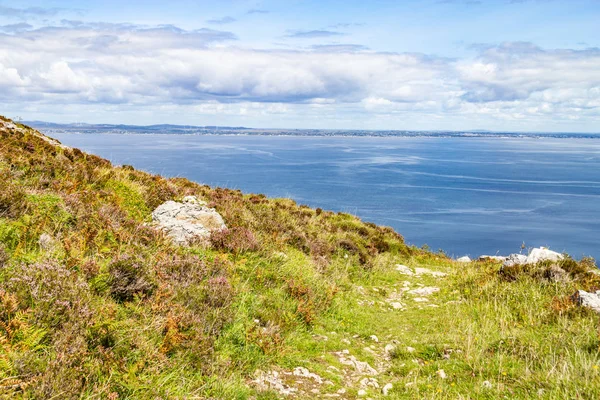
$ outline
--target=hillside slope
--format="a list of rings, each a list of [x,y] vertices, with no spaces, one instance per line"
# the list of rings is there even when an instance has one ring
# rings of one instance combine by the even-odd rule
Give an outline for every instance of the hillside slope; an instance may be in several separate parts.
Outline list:
[[[215,398],[382,398],[600,398],[598,315],[574,304],[570,296],[577,289],[600,289],[593,260],[565,260],[556,265],[523,266],[507,269],[492,261],[458,264],[444,256],[408,246],[394,230],[363,222],[351,215],[308,208],[287,199],[272,199],[231,190],[198,185],[183,178],[165,179],[67,147],[29,128],[0,117],[0,396],[11,398],[68,399],[73,398],[130,399]],[[212,234],[211,245],[177,246],[151,224],[151,212],[166,200],[179,200],[190,194],[204,200],[222,215],[229,229]],[[565,273],[558,278],[551,273],[558,268]]]

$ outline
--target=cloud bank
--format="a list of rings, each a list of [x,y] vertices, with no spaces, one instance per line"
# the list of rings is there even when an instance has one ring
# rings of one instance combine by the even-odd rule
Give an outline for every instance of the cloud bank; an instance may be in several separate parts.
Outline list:
[[[34,29],[26,24],[0,26],[0,64],[0,102],[7,104],[25,103],[40,107],[62,104],[81,106],[118,105],[149,110],[173,107],[193,107],[194,112],[203,113],[215,112],[280,114],[305,108],[312,115],[352,114],[386,118],[470,118],[512,121],[575,121],[600,121],[600,50],[543,49],[530,43],[506,43],[494,46],[479,46],[475,58],[453,59],[413,53],[380,53],[355,44],[320,44],[301,50],[259,50],[239,47],[235,33],[210,29],[186,30],[170,25],[147,27],[129,24],[88,23],[66,20],[59,26]],[[318,31],[299,31],[291,34],[297,37],[323,37]]]

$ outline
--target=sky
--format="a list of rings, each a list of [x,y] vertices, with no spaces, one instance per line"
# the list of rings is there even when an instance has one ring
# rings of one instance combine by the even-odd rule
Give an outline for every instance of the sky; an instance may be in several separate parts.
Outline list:
[[[88,0],[0,0],[0,114],[15,118],[59,122],[118,123],[144,125],[163,123],[281,128],[429,130],[469,130],[571,132],[600,132],[600,0],[369,0],[289,0],[285,1],[237,0],[204,1],[200,0]]]

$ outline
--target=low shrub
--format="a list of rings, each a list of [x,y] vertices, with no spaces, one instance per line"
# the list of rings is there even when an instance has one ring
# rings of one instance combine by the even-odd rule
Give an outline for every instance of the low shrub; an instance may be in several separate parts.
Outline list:
[[[110,263],[108,270],[110,277],[109,283],[111,296],[118,301],[130,301],[137,295],[150,295],[156,287],[145,264],[140,260],[128,255],[119,258]]]
[[[258,250],[260,246],[258,241],[253,233],[249,229],[241,227],[235,227],[233,228],[213,231],[210,237],[210,241],[215,249],[229,251],[235,254]]]

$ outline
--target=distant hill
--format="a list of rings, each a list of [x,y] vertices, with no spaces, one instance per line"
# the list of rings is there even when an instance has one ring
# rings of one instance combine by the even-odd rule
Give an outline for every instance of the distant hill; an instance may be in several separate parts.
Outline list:
[[[60,124],[37,121],[25,122],[31,126],[47,133],[110,134],[153,134],[236,135],[305,136],[336,136],[387,137],[399,136],[408,137],[499,137],[560,138],[591,138],[596,139],[600,138],[600,134],[577,133],[511,132],[497,132],[486,130],[448,131],[421,131],[399,130],[360,130],[312,129],[265,129],[241,127],[215,126],[172,125],[166,124],[144,126],[132,125],[89,124],[82,123]]]

